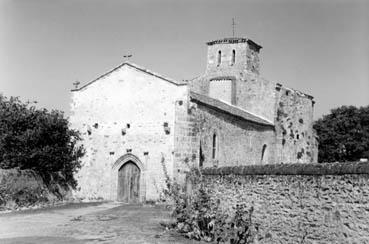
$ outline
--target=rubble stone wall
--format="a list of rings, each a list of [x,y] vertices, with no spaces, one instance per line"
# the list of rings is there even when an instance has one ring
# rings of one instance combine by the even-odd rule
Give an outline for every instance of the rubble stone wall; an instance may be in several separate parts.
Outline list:
[[[277,159],[277,163],[289,163],[294,162],[309,163],[313,163],[317,162],[317,149],[318,147],[315,133],[313,127],[313,108],[314,103],[311,97],[294,90],[292,90],[282,87],[278,92],[276,96],[276,114],[275,118],[276,132],[276,144],[278,155],[276,155]]]
[[[259,243],[343,243],[369,243],[369,163],[341,163],[324,165],[320,164],[298,164],[276,165],[212,168],[203,170],[205,183],[212,191],[212,197],[220,200],[221,205],[225,210],[232,211],[232,207],[239,203],[245,203],[249,208],[254,207],[253,220],[259,227]]]

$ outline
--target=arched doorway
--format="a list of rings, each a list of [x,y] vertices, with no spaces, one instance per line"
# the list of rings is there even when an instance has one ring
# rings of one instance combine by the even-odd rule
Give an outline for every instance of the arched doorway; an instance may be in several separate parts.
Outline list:
[[[139,168],[133,161],[129,160],[120,167],[118,171],[118,175],[117,200],[120,201],[128,203],[138,203],[140,199],[140,177],[141,173]]]

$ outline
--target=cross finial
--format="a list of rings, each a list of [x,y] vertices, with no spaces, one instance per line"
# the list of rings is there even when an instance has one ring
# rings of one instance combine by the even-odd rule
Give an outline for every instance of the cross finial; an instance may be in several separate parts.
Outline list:
[[[232,33],[234,38],[235,36],[235,24],[236,26],[235,20],[236,19],[232,18]]]
[[[77,89],[80,83],[79,81],[76,81],[72,84],[76,87],[74,88]]]
[[[127,54],[125,55],[122,56],[127,60],[132,57],[132,54]]]

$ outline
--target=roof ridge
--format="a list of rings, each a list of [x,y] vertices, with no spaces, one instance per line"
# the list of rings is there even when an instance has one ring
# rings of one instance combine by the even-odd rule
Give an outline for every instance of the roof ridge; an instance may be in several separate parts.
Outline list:
[[[73,91],[77,91],[81,90],[86,87],[93,83],[110,74],[119,69],[125,65],[129,66],[135,69],[148,74],[152,75],[156,77],[164,80],[176,85],[186,85],[188,84],[184,82],[180,82],[162,75],[149,70],[143,67],[131,62],[126,61],[124,62],[110,70],[104,73],[91,81],[80,87],[75,89],[70,90]]]
[[[187,85],[187,83],[186,82],[178,81],[168,77],[152,71],[136,64],[131,62],[128,62],[128,61],[124,63],[126,64],[141,71],[152,75],[167,81],[177,85]]]

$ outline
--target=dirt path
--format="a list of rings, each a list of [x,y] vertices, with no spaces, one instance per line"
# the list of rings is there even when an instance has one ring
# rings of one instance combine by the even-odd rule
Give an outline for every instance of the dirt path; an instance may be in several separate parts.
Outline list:
[[[105,203],[97,205],[74,205],[51,209],[30,211],[20,213],[0,214],[0,243],[109,243],[156,243],[160,244],[179,243],[187,244],[200,242],[188,240],[173,232],[167,231],[158,223],[169,219],[169,212],[163,206],[153,206],[123,205],[116,203]]]

